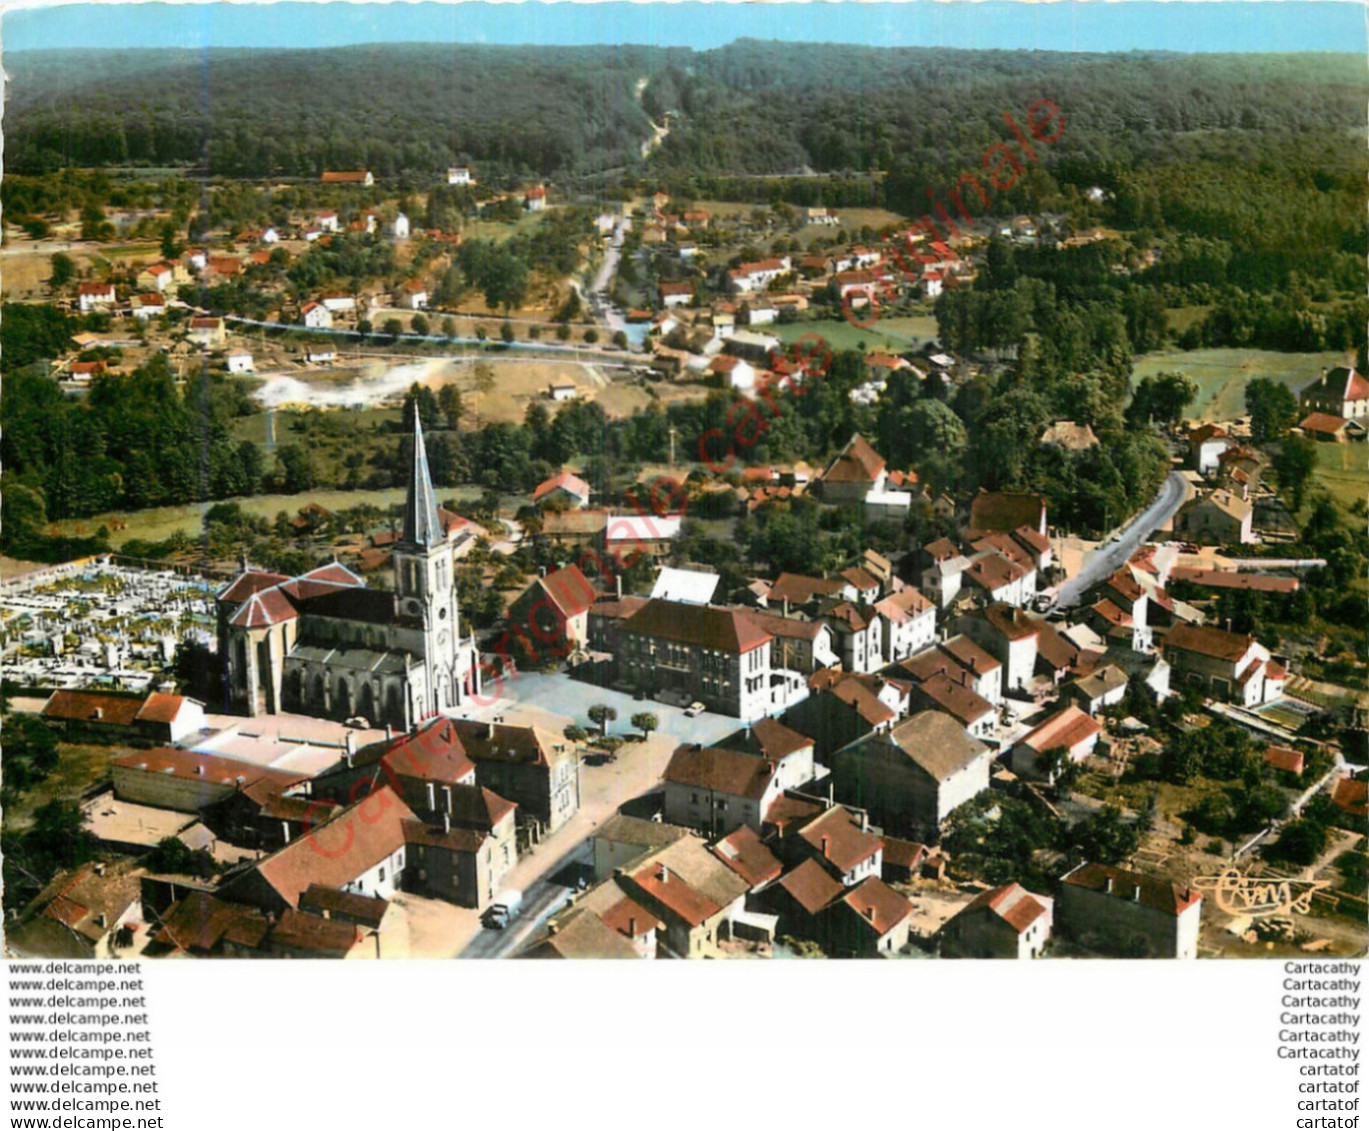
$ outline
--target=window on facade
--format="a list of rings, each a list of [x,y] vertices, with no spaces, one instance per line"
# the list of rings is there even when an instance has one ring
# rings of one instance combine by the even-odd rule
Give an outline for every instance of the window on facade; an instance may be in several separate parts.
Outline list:
[[[385,867],[380,867],[378,875],[378,882],[383,883],[385,880]]]

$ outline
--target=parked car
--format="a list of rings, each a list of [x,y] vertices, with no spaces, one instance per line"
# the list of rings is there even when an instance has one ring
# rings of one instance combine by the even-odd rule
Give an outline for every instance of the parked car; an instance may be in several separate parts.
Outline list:
[[[696,717],[701,714],[706,710],[705,704],[701,702],[695,701],[684,710],[684,714],[688,717]]]

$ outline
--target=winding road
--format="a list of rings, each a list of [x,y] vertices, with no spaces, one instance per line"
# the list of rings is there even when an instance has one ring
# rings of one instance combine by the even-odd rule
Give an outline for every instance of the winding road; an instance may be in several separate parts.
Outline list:
[[[1116,538],[1093,553],[1078,573],[1061,587],[1055,603],[1056,608],[1068,608],[1078,603],[1083,594],[1121,567],[1152,532],[1170,519],[1184,501],[1186,485],[1183,475],[1177,471],[1171,471],[1154,500],[1125,527]]]

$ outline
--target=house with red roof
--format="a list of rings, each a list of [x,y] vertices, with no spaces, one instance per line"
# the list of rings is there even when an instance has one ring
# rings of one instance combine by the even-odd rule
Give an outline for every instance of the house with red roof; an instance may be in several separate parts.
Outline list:
[[[1094,718],[1075,705],[1071,704],[1052,714],[1013,745],[1011,754],[1013,771],[1021,776],[1043,777],[1053,781],[1056,772],[1045,767],[1045,758],[1058,752],[1071,764],[1080,764],[1094,752],[1103,728]]]
[[[680,958],[718,957],[720,943],[732,937],[734,919],[745,915],[745,901],[751,886],[728,862],[713,853],[700,837],[690,836],[675,841],[651,854],[641,863],[614,878],[630,899],[665,928],[658,932],[658,946],[665,955]]]
[[[111,307],[117,302],[114,284],[110,282],[83,282],[78,285],[78,301],[80,312],[85,313],[105,307]]]
[[[1249,708],[1258,707],[1282,696],[1287,673],[1283,664],[1273,658],[1267,648],[1251,635],[1234,633],[1215,628],[1182,623],[1174,626],[1163,642],[1162,655],[1170,665],[1177,680],[1199,688],[1209,696]]]
[[[1369,380],[1352,367],[1338,366],[1324,370],[1318,379],[1303,389],[1301,393],[1302,404],[1308,409],[1347,420],[1357,420],[1369,417]]]
[[[1054,901],[1049,897],[1033,893],[1014,882],[984,891],[953,916],[940,931],[941,955],[951,958],[999,958],[1030,959],[1039,957],[1050,937],[1053,919]]]
[[[759,626],[745,610],[686,604],[653,598],[622,623],[619,676],[628,685],[686,703],[699,700],[715,711],[752,721],[767,715],[777,705],[772,695],[772,635]]]
[[[532,500],[537,505],[565,505],[577,509],[583,509],[588,505],[592,492],[590,485],[583,479],[568,470],[564,469],[555,475],[539,484],[533,491]]]
[[[572,563],[535,579],[508,609],[508,619],[514,631],[530,635],[536,649],[541,651],[544,647],[554,655],[565,656],[588,641],[588,611],[599,595],[577,565]]]
[[[1095,953],[1129,958],[1196,958],[1203,897],[1194,887],[1108,865],[1084,862],[1062,878],[1055,909],[1055,923],[1060,933],[1072,939],[1077,945]]]

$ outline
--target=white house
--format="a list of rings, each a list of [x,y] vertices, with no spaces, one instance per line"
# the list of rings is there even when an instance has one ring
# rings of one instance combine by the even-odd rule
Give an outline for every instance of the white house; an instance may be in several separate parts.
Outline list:
[[[336,350],[330,347],[311,347],[306,350],[306,361],[312,363],[330,363],[336,360]]]
[[[403,300],[406,307],[412,310],[427,310],[429,303],[429,296],[425,284],[415,278],[405,282]]]
[[[356,307],[356,301],[354,296],[341,292],[325,292],[321,298],[322,304],[330,312],[354,311]]]
[[[189,249],[184,253],[184,257],[191,269],[202,272],[206,270],[207,266],[207,253],[202,249]]]
[[[729,287],[737,293],[751,293],[763,290],[775,279],[790,272],[792,263],[787,256],[745,263],[727,272]]]
[[[755,389],[756,371],[748,362],[743,359],[729,355],[720,355],[713,358],[708,367],[708,371],[721,379],[725,387],[747,393]]]
[[[153,293],[138,295],[132,306],[132,315],[141,321],[164,314],[166,309],[166,301],[161,295]]]
[[[392,223],[391,230],[393,238],[397,240],[408,239],[410,235],[410,222],[407,216],[403,213],[399,213]]]
[[[1203,895],[1192,887],[1106,865],[1085,862],[1063,877],[1056,906],[1056,922],[1061,930],[1096,951],[1134,957],[1196,959]]]
[[[314,329],[326,329],[332,327],[332,316],[330,310],[322,304],[317,302],[310,302],[303,308],[302,315],[303,324],[307,327]]]
[[[875,608],[888,626],[885,650],[886,662],[899,662],[931,646],[936,635],[936,606],[918,591],[910,586],[888,596],[876,604]]]
[[[254,364],[252,354],[245,352],[230,352],[227,356],[227,365],[229,374],[241,374],[254,372]]]
[[[447,170],[447,185],[472,185],[476,183],[468,167],[449,167]]]
[[[327,232],[338,232],[340,227],[338,214],[334,211],[321,212],[317,215],[315,225],[320,231]]]
[[[1042,756],[1054,750],[1063,750],[1070,763],[1079,764],[1095,751],[1102,729],[1101,725],[1076,705],[1069,705],[1053,714],[1016,743],[1012,750],[1012,769],[1020,776],[1054,777],[1041,764]]]

